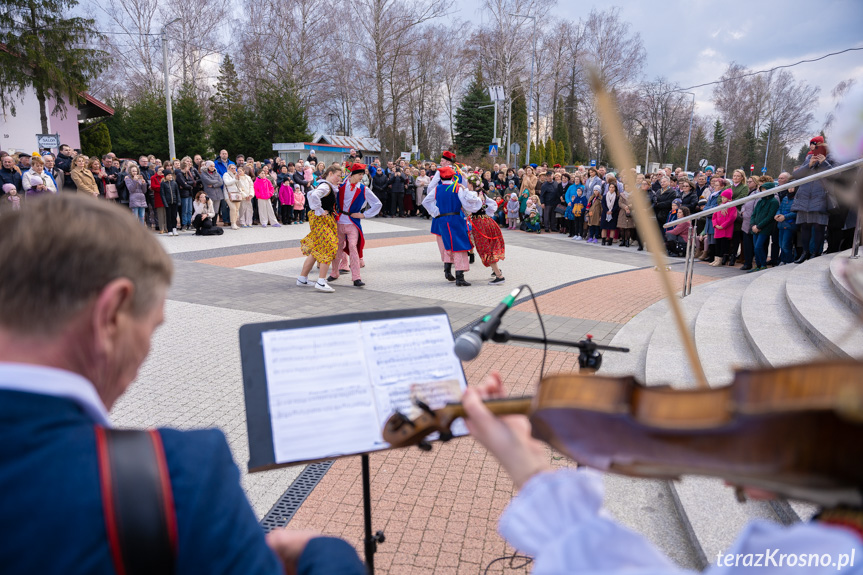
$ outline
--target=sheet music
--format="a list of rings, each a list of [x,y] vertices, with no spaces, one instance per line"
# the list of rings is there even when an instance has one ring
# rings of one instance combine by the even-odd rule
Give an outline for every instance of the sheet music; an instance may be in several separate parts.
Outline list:
[[[369,451],[381,440],[381,430],[377,425],[373,392],[369,382],[359,323],[353,323],[280,331],[264,332],[262,336],[276,464],[328,457],[349,453]]]
[[[410,391],[425,388],[432,408],[437,408],[447,401],[458,401],[458,393],[467,387],[461,365],[454,353],[454,341],[447,315],[436,315],[377,320],[263,332],[262,340],[275,459],[275,463],[289,463],[373,451],[387,447],[381,435],[384,423],[394,410],[410,411]],[[452,430],[457,436],[467,433],[460,419]]]

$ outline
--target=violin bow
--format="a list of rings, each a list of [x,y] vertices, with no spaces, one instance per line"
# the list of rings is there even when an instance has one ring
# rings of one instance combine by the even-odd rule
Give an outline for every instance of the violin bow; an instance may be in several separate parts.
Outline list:
[[[698,386],[702,389],[710,389],[704,371],[696,350],[694,339],[687,326],[680,303],[672,286],[670,274],[666,269],[668,262],[660,233],[649,213],[650,207],[646,197],[635,187],[634,162],[630,147],[623,137],[624,131],[615,103],[605,87],[604,83],[596,69],[591,69],[590,74],[590,82],[595,95],[599,115],[613,161],[619,168],[626,187],[632,190],[630,194],[635,208],[634,212],[636,228],[640,237],[645,241],[657,267],[662,288],[671,310]]]

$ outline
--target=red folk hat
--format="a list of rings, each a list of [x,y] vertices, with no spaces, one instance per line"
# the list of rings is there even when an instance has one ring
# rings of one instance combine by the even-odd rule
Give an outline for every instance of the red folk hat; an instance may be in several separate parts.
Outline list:
[[[360,173],[364,173],[367,168],[367,164],[358,163],[354,163],[350,168],[350,170],[351,174]]]
[[[554,164],[553,168],[555,169],[563,167],[559,164]]]
[[[438,172],[441,180],[452,180],[455,175],[455,171],[450,167],[443,167],[439,168]]]
[[[456,154],[450,151],[445,151],[442,153],[442,157],[452,162],[456,161]]]

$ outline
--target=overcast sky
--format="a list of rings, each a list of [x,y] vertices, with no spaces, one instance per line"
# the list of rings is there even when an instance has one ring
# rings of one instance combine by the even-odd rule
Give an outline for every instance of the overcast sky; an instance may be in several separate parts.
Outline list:
[[[800,0],[621,0],[606,3],[571,0],[559,0],[551,15],[574,19],[587,14],[593,6],[602,9],[612,5],[620,7],[622,18],[630,23],[641,34],[647,54],[645,77],[650,80],[660,75],[685,87],[717,80],[730,62],[734,61],[753,70],[760,70],[815,57],[852,47],[863,47],[863,0],[821,0],[817,2]],[[855,51],[828,58],[819,62],[803,64],[790,69],[796,77],[821,88],[820,100],[813,129],[820,129],[834,104],[829,92],[842,80],[852,77],[863,83],[863,51]],[[695,90],[697,114],[713,115],[712,86]],[[471,19],[481,12],[482,0],[457,0],[457,5],[464,18]]]

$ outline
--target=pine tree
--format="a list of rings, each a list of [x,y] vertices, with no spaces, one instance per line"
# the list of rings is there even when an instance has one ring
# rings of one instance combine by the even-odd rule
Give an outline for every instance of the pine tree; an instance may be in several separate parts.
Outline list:
[[[709,155],[708,162],[714,165],[724,161],[726,150],[726,132],[721,122],[718,118],[714,123],[713,140]]]
[[[571,155],[571,149],[569,145],[570,137],[566,119],[564,98],[558,98],[558,104],[554,119],[553,130],[553,138],[557,143],[559,148],[559,154],[555,163],[566,164],[570,161]]]
[[[39,106],[42,132],[48,133],[48,114],[66,114],[66,102],[78,105],[79,93],[86,91],[89,81],[103,69],[108,53],[83,46],[97,45],[102,36],[92,31],[96,22],[92,19],[63,16],[73,12],[78,4],[78,0],[0,0],[0,44],[5,44],[6,50],[0,50],[0,105],[15,114],[15,96],[21,96],[28,87],[34,89]],[[50,111],[45,104],[50,100],[56,103]]]
[[[218,79],[215,88],[215,94],[210,99],[211,116],[212,120],[210,128],[210,147],[214,150],[226,149],[230,153],[251,153],[249,145],[254,145],[251,136],[247,106],[243,102],[239,78],[232,60],[227,54],[220,66]]]
[[[542,162],[537,162],[536,157],[537,159],[537,149],[535,145],[531,142],[530,145],[530,163],[534,163],[538,164]]]
[[[743,168],[748,174],[750,165],[755,164],[757,159],[757,139],[753,127],[748,127],[744,133],[742,145],[743,159]],[[727,169],[725,173],[730,174],[732,170]]]
[[[485,150],[492,140],[493,134],[494,111],[493,106],[481,108],[481,106],[490,106],[492,102],[484,87],[481,69],[477,67],[475,74],[455,114],[455,132],[454,145],[459,155],[468,156],[478,150]]]
[[[173,103],[173,117],[175,137],[175,148],[178,157],[191,156],[195,154],[205,154],[207,150],[207,141],[205,132],[204,111],[197,97],[194,85],[187,83],[180,88],[177,98]]]
[[[308,127],[308,119],[306,111],[300,100],[295,87],[289,82],[277,84],[260,81],[255,97],[252,113],[250,134],[255,138],[245,145],[246,154],[252,154],[256,157],[268,157],[273,154],[272,143],[308,141],[311,137]]]
[[[512,113],[511,130],[512,128],[511,142],[515,143],[519,143],[521,149],[520,154],[523,160],[525,157],[527,146],[526,138],[527,120],[527,113],[526,100],[521,86],[516,86],[512,91]],[[531,155],[534,155],[532,150]]]
[[[79,132],[82,152],[91,157],[100,157],[112,151],[112,145],[109,130],[104,122],[100,122],[79,125]]]
[[[537,149],[536,155],[536,159],[533,159],[532,162],[538,164],[536,165],[540,165],[544,162],[547,162],[547,151],[544,143],[540,143]]]
[[[160,92],[142,92],[135,101],[128,101],[121,98],[109,101],[116,113],[105,122],[109,131],[114,152],[121,157],[137,158],[141,154],[147,155],[152,154],[160,158],[167,158],[168,152],[167,115],[164,94]]]

